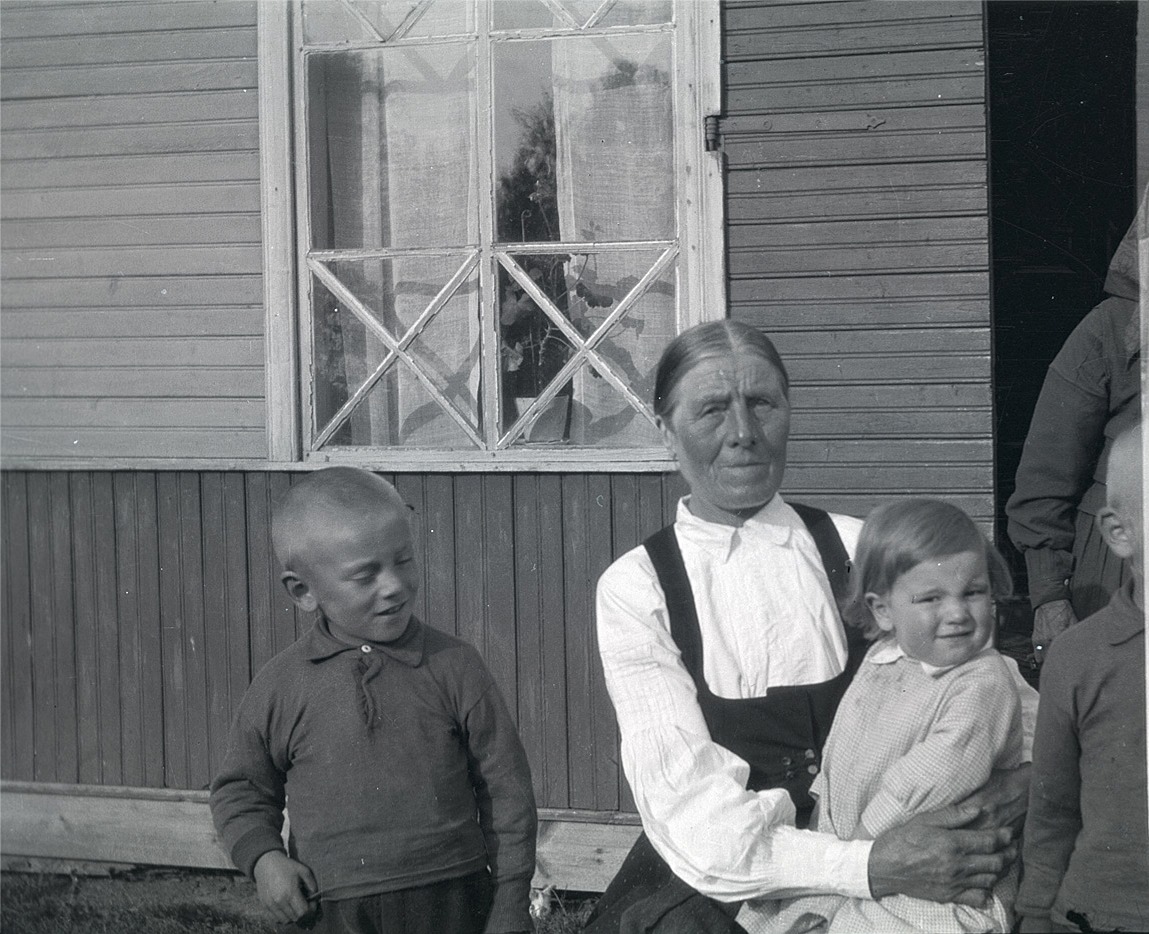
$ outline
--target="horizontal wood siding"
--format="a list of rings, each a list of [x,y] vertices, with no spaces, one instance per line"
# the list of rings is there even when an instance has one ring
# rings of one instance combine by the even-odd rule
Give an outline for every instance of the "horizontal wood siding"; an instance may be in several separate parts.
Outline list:
[[[722,140],[728,168],[726,199],[729,293],[732,317],[761,327],[774,337],[792,375],[794,415],[786,487],[791,495],[833,503],[859,514],[881,499],[904,494],[944,495],[988,525],[993,517],[992,401],[984,42],[981,4],[955,2],[772,2],[728,0],[723,4],[725,49]]]
[[[264,472],[86,472],[5,471],[1,474],[3,661],[0,731],[0,775],[9,780],[181,789],[204,789],[220,765],[230,720],[253,673],[300,634],[310,621],[296,612],[281,586],[269,536],[270,510],[299,474]],[[594,586],[603,568],[671,518],[682,487],[677,476],[650,474],[389,474],[411,506],[423,563],[417,615],[477,645],[514,712],[528,753],[540,807],[632,812],[633,802],[619,768],[617,727],[602,679],[593,626]]]
[[[4,412],[0,445],[8,457],[82,458],[127,457],[266,458],[255,2],[50,2],[5,2],[0,31],[0,221],[0,279],[3,289],[0,395]]]

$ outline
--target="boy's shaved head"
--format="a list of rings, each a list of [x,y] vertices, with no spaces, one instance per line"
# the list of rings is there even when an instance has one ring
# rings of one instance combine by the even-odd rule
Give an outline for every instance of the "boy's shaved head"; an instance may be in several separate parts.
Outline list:
[[[301,481],[293,485],[272,514],[272,541],[277,558],[288,570],[296,570],[311,537],[308,532],[319,531],[326,532],[334,525],[342,524],[345,518],[385,510],[393,510],[405,516],[405,504],[393,485],[380,477],[363,469],[346,466],[336,466],[312,472]]]

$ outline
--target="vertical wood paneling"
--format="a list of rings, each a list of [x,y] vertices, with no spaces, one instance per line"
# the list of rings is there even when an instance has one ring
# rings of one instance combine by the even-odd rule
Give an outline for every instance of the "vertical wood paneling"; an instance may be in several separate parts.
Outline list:
[[[188,752],[186,726],[187,694],[185,655],[186,640],[181,577],[179,495],[180,475],[163,471],[156,478],[157,496],[160,624],[161,628],[163,710],[165,787],[188,787]]]
[[[135,514],[138,535],[137,550],[139,599],[137,608],[140,637],[140,652],[138,664],[143,731],[140,751],[144,769],[145,784],[151,787],[164,787],[166,753],[164,728],[166,707],[170,702],[164,697],[163,656],[163,627],[160,592],[160,533],[157,474],[152,473],[137,474]]]
[[[593,688],[595,669],[594,649],[589,622],[593,617],[588,517],[590,492],[586,475],[562,477],[563,562],[567,583],[564,595],[564,613],[567,624],[566,642],[567,700],[569,751],[569,803],[572,808],[595,808],[593,759],[595,754]]]
[[[248,622],[252,671],[257,672],[276,653],[272,617],[273,596],[267,582],[272,578],[275,566],[270,537],[270,507],[267,475],[253,473],[246,476],[246,515],[249,534],[247,539],[248,591]]]
[[[544,622],[541,605],[539,556],[540,552],[539,505],[537,477],[517,474],[512,480],[514,511],[514,569],[515,589],[513,612],[517,630],[516,652],[518,691],[516,714],[519,734],[531,766],[536,800],[545,800],[548,764],[546,755],[545,734],[548,727],[544,699],[543,628]]]
[[[485,582],[485,618],[486,640],[483,650],[487,666],[513,714],[517,711],[518,682],[516,660],[516,631],[513,534],[512,477],[502,474],[484,477],[483,514],[484,539],[482,554]]]
[[[204,788],[220,764],[232,717],[254,672],[313,621],[298,615],[282,587],[270,537],[271,510],[299,474],[252,472],[77,472],[4,472],[3,477],[4,776],[15,779],[184,788]],[[661,475],[491,474],[396,474],[392,478],[410,505],[423,572],[422,618],[476,645],[519,723],[540,806],[610,811],[634,809],[618,763],[616,721],[602,676],[595,635],[594,596],[598,576],[613,559],[664,523],[682,484]]]
[[[33,686],[34,779],[40,781],[57,781],[55,759],[57,740],[54,687],[56,668],[52,610],[49,496],[49,474],[30,474],[28,478],[29,564],[32,648],[34,668]]]
[[[447,475],[433,474],[425,478],[426,490],[423,551],[426,583],[425,604],[425,618],[428,623],[456,635],[460,632],[455,610],[457,603],[456,582],[465,579],[458,576],[456,556],[456,497],[453,478]]]
[[[551,475],[535,476],[537,485],[538,521],[537,579],[540,594],[541,668],[538,676],[543,706],[542,752],[544,764],[540,800],[567,806],[569,799],[569,774],[568,715],[566,699],[566,638],[567,626],[563,595],[569,585],[563,564],[563,528],[561,478]]]
[[[262,532],[268,542],[269,563],[263,585],[271,592],[271,620],[274,637],[274,653],[282,651],[295,641],[300,630],[296,609],[281,581],[281,568],[275,556],[271,540],[270,516],[274,514],[274,508],[286,494],[292,482],[291,474],[269,474],[267,487],[268,501],[268,524]]]
[[[457,585],[455,589],[456,632],[459,637],[469,642],[486,656],[486,638],[483,588],[485,583],[483,545],[482,477],[478,475],[466,475],[455,478],[455,549],[453,558],[455,563]]]
[[[200,491],[200,475],[183,471],[179,475],[179,572],[183,618],[185,678],[187,697],[184,714],[188,770],[186,787],[201,788],[210,784],[208,745],[208,689],[205,653],[204,584],[202,533],[203,512]]]
[[[594,625],[594,593],[597,580],[613,558],[611,518],[611,477],[596,474],[588,476],[587,487],[588,492],[586,521],[588,525],[586,579],[588,611],[584,618],[570,622],[584,630],[584,644],[591,700],[594,776],[593,774],[594,809],[614,810],[619,807],[620,764],[617,757],[618,739],[617,724],[601,671]]]
[[[3,473],[2,477],[4,493],[4,513],[2,517],[5,533],[2,567],[4,616],[0,623],[3,630],[5,656],[4,711],[3,724],[8,734],[2,766],[4,778],[34,777],[34,751],[33,636],[32,631],[28,488],[28,475]]]
[[[78,719],[78,780],[86,784],[98,784],[102,779],[100,766],[101,730],[99,696],[99,627],[97,622],[98,604],[97,592],[98,580],[95,566],[96,540],[95,536],[92,494],[92,477],[86,473],[69,475],[72,530],[75,607],[74,621],[78,708],[85,714]]]
[[[119,688],[121,684],[118,625],[116,566],[117,543],[115,529],[114,495],[112,475],[106,472],[98,472],[91,475],[94,553],[95,557],[95,589],[97,637],[97,657],[100,782],[122,785],[122,726]]]

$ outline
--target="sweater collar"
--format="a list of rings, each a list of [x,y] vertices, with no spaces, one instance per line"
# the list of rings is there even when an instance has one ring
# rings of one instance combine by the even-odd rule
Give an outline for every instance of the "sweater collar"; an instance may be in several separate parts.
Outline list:
[[[874,647],[865,658],[870,663],[879,665],[896,663],[902,659],[912,662],[916,661],[921,667],[924,673],[933,678],[937,678],[959,666],[955,665],[943,666],[935,666],[923,661],[913,659],[908,656],[892,636],[884,636]],[[976,657],[991,649],[991,643],[987,642],[985,646],[972,657]]]
[[[1145,630],[1145,613],[1137,607],[1133,601],[1133,582],[1131,577],[1122,586],[1111,599],[1110,608],[1112,612],[1108,613],[1106,621],[1107,637],[1111,645],[1118,645],[1132,638]]]
[[[360,643],[350,644],[339,640],[331,633],[326,619],[320,616],[307,636],[307,658],[315,664],[346,652],[366,654],[378,652],[411,668],[418,667],[423,660],[426,637],[424,624],[412,616],[405,632],[396,640],[386,643],[365,641]]]
[[[689,509],[689,495],[680,500],[677,511],[675,525],[676,534],[723,562],[728,560],[741,540],[759,539],[774,545],[783,546],[789,543],[795,523],[801,525],[801,520],[783,500],[780,494],[776,494],[769,502],[740,526],[733,526],[712,522],[695,516]]]

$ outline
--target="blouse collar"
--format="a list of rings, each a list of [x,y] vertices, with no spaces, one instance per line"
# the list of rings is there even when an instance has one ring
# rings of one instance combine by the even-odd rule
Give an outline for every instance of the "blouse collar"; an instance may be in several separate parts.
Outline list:
[[[694,515],[689,508],[689,496],[683,497],[678,504],[675,525],[676,535],[705,551],[720,561],[727,562],[741,541],[758,539],[777,546],[784,546],[789,543],[794,528],[802,523],[800,518],[784,501],[780,494],[776,494],[769,502],[740,526],[731,526],[702,519]]]

